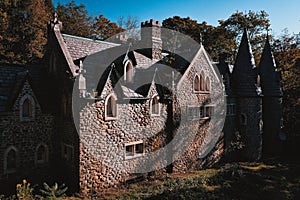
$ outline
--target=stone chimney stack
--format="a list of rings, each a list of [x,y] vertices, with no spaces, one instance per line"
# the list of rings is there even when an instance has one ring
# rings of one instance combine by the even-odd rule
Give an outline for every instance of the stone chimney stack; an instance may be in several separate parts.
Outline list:
[[[162,49],[161,30],[161,26],[159,21],[156,21],[152,19],[150,21],[142,22],[141,25],[141,40],[143,47],[143,48],[147,48],[146,50],[146,54],[151,58],[154,60],[161,60],[162,58]]]

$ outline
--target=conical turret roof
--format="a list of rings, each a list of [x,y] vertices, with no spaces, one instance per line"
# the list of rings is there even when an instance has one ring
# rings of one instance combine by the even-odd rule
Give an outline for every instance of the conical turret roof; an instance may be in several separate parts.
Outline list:
[[[276,64],[273,55],[268,37],[267,37],[263,51],[259,66],[260,83],[261,83],[262,92],[264,96],[277,96],[281,94],[280,83],[280,79],[279,72],[277,72],[276,68]]]
[[[241,41],[233,71],[232,76],[232,81],[233,81],[232,85],[234,89],[235,94],[239,96],[258,96],[256,82],[257,84],[257,75],[255,63],[254,58],[251,47],[248,37],[246,28],[244,31]]]

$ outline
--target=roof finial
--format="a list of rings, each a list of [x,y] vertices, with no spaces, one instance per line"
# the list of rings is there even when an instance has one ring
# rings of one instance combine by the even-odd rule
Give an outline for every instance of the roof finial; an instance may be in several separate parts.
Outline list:
[[[53,21],[54,23],[58,23],[58,15],[56,11],[54,13],[54,17]]]
[[[201,31],[199,33],[199,42],[201,46],[203,43],[203,37]]]
[[[247,17],[247,11],[245,10],[244,14],[243,18],[244,16],[243,21],[244,25],[244,29],[247,29],[248,28]]]

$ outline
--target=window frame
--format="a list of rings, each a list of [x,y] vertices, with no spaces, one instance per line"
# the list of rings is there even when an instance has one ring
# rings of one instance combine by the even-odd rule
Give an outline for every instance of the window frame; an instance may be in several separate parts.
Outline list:
[[[19,109],[20,121],[30,121],[34,120],[35,116],[35,109],[36,107],[34,99],[30,94],[26,94],[20,99],[19,104]],[[31,114],[28,116],[24,116],[24,103],[27,99],[29,101],[29,105],[31,110]]]
[[[243,125],[247,125],[247,115],[244,113],[240,113],[240,124]]]
[[[62,143],[62,147],[61,154],[62,159],[66,162],[73,162],[74,160],[74,149],[73,145],[64,143]],[[72,150],[69,152],[71,152],[70,155],[71,156],[70,158],[68,152],[66,155],[65,148]]]
[[[201,92],[200,87],[200,76],[196,73],[193,80],[193,92],[196,93],[200,93]],[[196,81],[196,80],[198,80],[197,84]]]
[[[145,155],[145,145],[143,141],[141,140],[138,141],[127,143],[124,145],[124,158],[125,160],[129,160],[135,158],[141,157]],[[132,155],[127,155],[127,150],[126,152],[127,147],[132,147]],[[142,146],[142,153],[136,153],[137,149],[138,144],[139,145]]]
[[[8,174],[15,173],[17,171],[19,160],[19,153],[18,149],[14,146],[11,146],[7,147],[4,153],[4,163],[3,161],[4,167],[4,174]],[[10,169],[6,168],[9,166],[7,166],[8,162],[7,161],[8,155],[11,150],[13,150],[14,151],[16,156],[15,161],[15,168]]]
[[[127,83],[132,83],[133,81],[134,72],[133,69],[134,69],[133,66],[133,62],[132,64],[131,60],[127,60],[124,65],[124,81]],[[131,69],[127,70],[127,66],[128,68],[130,65]],[[131,77],[129,78],[128,73],[129,75],[130,74]],[[128,78],[131,79],[129,81]],[[131,72],[129,73],[127,72]]]
[[[49,152],[48,147],[46,144],[42,143],[41,143],[37,145],[35,152],[35,164],[37,165],[44,164],[48,163],[49,159],[48,161]],[[43,160],[38,160],[38,153],[39,153],[38,151],[40,147],[44,147],[45,149],[45,159]]]
[[[112,120],[116,120],[118,117],[118,107],[116,95],[113,93],[112,93],[108,95],[105,100],[105,120],[107,121]],[[109,116],[108,113],[108,101],[112,98],[114,99],[115,107],[115,116],[111,115],[113,116]],[[113,111],[112,112],[113,114]]]
[[[234,103],[228,103],[226,106],[226,116],[235,116],[236,114],[236,104]]]
[[[161,106],[159,100],[160,99],[158,94],[154,94],[156,95],[153,95],[150,101],[150,115],[153,116],[160,116],[160,114]],[[157,106],[158,112],[153,112],[153,102],[156,97],[157,101]]]

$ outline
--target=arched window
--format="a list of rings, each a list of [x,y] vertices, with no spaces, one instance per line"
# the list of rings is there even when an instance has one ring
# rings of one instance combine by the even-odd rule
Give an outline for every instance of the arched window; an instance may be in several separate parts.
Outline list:
[[[127,83],[131,83],[133,80],[133,67],[132,62],[128,60],[125,64],[124,71],[124,79]]]
[[[241,113],[240,116],[240,123],[243,125],[247,125],[247,117],[245,113]]]
[[[26,118],[31,117],[32,117],[32,109],[31,102],[28,98],[24,100],[22,108],[23,110],[23,117],[28,117]]]
[[[34,99],[28,93],[21,98],[19,105],[20,103],[20,120],[23,121],[29,121],[33,119],[34,118],[35,104]]]
[[[193,87],[194,87],[194,91],[196,92],[200,91],[200,79],[197,73],[194,78]]]
[[[200,90],[203,91],[205,90],[205,78],[203,70],[200,75]]]
[[[151,104],[151,109],[150,107],[151,111],[151,115],[159,115],[160,113],[160,108],[159,99],[158,95],[156,95],[152,97]]]
[[[116,97],[112,94],[110,95],[106,98],[105,107],[105,113],[106,119],[115,119],[117,116],[117,110]]]
[[[14,147],[12,146],[10,147],[5,151],[4,156],[4,171],[7,173],[11,173],[16,171],[17,167],[17,149]]]
[[[210,81],[209,77],[206,77],[205,84],[205,91],[210,91]]]
[[[37,146],[36,150],[36,154],[35,158],[36,164],[40,164],[45,163],[48,161],[48,149],[46,145],[45,144],[41,144]]]

